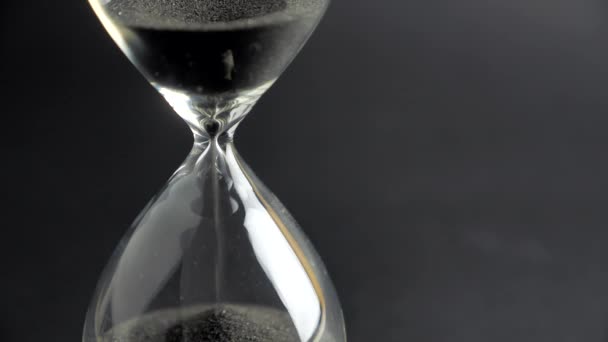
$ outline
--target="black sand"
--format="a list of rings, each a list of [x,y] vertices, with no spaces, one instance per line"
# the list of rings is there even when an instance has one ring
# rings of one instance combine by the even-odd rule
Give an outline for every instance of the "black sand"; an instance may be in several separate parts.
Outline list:
[[[223,306],[212,309],[207,308],[176,310],[168,310],[150,314],[143,317],[118,326],[105,335],[103,342],[300,342],[297,332],[289,316],[286,312],[268,308],[251,306]]]

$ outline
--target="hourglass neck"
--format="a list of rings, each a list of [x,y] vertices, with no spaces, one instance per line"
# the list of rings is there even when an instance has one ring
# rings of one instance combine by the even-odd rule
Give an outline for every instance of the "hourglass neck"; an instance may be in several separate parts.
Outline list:
[[[228,144],[233,144],[234,133],[238,124],[238,122],[229,129],[225,131],[219,131],[217,127],[223,125],[218,120],[207,124],[214,127],[209,127],[205,130],[195,129],[191,127],[194,135],[194,140],[193,153],[203,153],[206,149],[226,150]]]
[[[184,92],[161,87],[156,87],[176,112],[190,127],[194,135],[195,144],[203,148],[213,142],[221,146],[232,141],[236,128],[252,108],[264,92],[271,86],[272,81],[257,88],[247,91],[240,91],[235,94],[209,95]]]
[[[194,135],[194,143],[192,149],[190,153],[190,158],[194,158],[197,159],[203,155],[211,155],[215,156],[218,155],[220,156],[225,154],[227,150],[234,146],[233,144],[234,130],[231,132],[225,132],[219,135],[211,138],[201,135]]]

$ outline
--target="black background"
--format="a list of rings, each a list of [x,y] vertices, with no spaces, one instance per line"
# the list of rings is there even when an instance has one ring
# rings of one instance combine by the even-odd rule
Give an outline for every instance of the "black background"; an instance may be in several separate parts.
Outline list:
[[[608,342],[608,157],[608,96],[608,4],[599,0],[394,0],[360,1],[336,0],[306,48],[240,127],[236,143],[244,158],[298,219],[326,262],[342,300],[351,341],[442,341]],[[185,157],[191,144],[189,130],[119,52],[84,1],[1,1],[0,6],[0,92],[2,120],[2,200],[0,264],[0,341],[78,341],[87,305],[102,266],[133,218]]]

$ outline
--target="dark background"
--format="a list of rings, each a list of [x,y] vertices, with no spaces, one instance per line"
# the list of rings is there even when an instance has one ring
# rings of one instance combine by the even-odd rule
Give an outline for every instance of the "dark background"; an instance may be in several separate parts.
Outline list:
[[[237,145],[244,158],[293,213],[322,254],[341,297],[351,341],[519,342],[608,342],[608,159],[605,152],[608,145],[608,4],[599,0],[394,0],[360,1],[337,0],[305,49],[238,130]],[[125,229],[186,155],[191,144],[189,130],[119,52],[84,1],[34,1],[2,0],[0,7],[0,112],[2,116],[2,208],[0,261],[0,341],[79,341],[86,307],[100,271]]]

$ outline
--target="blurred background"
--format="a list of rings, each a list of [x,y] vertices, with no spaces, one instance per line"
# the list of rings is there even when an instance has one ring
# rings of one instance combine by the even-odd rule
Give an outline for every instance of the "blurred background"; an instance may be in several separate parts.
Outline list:
[[[608,341],[608,133],[608,42],[608,6],[601,0],[395,0],[357,1],[335,0],[320,27],[296,60],[243,123],[236,138],[237,147],[260,178],[281,198],[313,241],[327,265],[343,302],[350,341],[483,342]],[[84,0],[44,1],[3,0],[0,4],[0,94],[2,119],[2,217],[0,341],[79,341],[87,305],[102,267],[130,223],[186,156],[192,140],[188,129],[115,47]]]

